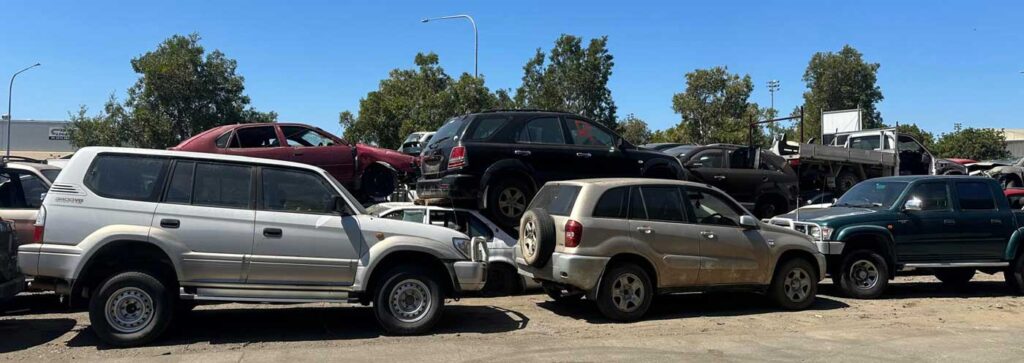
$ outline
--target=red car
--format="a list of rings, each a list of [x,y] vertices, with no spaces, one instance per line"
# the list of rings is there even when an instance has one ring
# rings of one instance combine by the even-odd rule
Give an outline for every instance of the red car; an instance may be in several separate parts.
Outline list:
[[[1024,209],[1024,188],[1008,188],[1004,190],[1004,194],[1008,199],[1012,209]]]
[[[394,191],[398,181],[413,178],[416,169],[415,158],[398,152],[362,144],[351,144],[321,129],[310,125],[289,123],[253,123],[220,126],[203,132],[188,139],[169,149],[174,150],[226,154],[291,161],[309,164],[323,168],[348,188],[364,198],[372,200],[382,200]]]

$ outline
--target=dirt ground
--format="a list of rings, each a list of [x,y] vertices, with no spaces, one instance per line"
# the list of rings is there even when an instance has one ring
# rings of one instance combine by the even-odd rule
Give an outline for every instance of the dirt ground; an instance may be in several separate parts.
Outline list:
[[[413,337],[383,337],[369,308],[314,304],[297,305],[231,304],[201,306],[182,320],[165,337],[152,346],[130,349],[110,349],[101,345],[89,328],[87,312],[63,309],[50,294],[19,295],[0,320],[0,361],[102,360],[107,361],[280,361],[284,360],[415,361],[667,361],[1021,361],[1024,357],[1024,298],[1008,295],[1001,275],[978,275],[966,289],[948,289],[929,277],[899,278],[881,300],[858,300],[836,297],[831,284],[823,284],[816,304],[809,311],[779,312],[758,295],[733,293],[680,295],[658,298],[645,321],[627,324],[613,324],[602,318],[593,303],[556,304],[541,294],[496,298],[472,298],[449,302],[444,317],[432,335]]]

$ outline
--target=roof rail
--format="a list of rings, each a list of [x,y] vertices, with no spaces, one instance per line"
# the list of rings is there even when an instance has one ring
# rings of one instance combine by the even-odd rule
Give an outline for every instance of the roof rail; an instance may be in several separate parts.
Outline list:
[[[12,156],[14,155],[10,156],[2,157],[5,162],[15,161],[16,162],[42,163],[44,161],[37,159],[21,156]]]
[[[558,110],[533,109],[529,109],[523,108],[525,109],[490,109],[481,111],[478,113],[484,113],[507,112],[544,112],[566,114],[577,115],[571,112]]]

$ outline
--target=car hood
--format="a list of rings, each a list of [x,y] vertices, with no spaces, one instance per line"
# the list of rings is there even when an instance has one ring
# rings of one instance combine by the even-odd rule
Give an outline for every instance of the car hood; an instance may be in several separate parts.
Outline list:
[[[371,245],[380,240],[396,236],[412,237],[427,243],[436,243],[435,248],[460,253],[453,247],[453,238],[470,239],[467,235],[445,227],[413,222],[375,217],[371,215],[361,215],[359,226],[363,233],[364,240]]]
[[[385,162],[403,172],[409,173],[414,172],[417,158],[394,150],[385,149],[361,143],[356,145],[357,154],[361,161],[368,162],[380,161]]]
[[[887,210],[879,210],[866,208],[844,207],[829,207],[820,209],[801,210],[799,213],[799,218],[797,218],[797,213],[790,213],[778,216],[775,218],[784,218],[793,219],[799,221],[817,223],[826,223],[839,220],[854,219],[860,221],[881,218],[889,213]]]

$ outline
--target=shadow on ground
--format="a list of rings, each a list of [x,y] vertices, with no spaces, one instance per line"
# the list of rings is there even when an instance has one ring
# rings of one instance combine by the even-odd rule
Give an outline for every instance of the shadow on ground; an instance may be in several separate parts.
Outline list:
[[[884,293],[877,299],[908,299],[931,298],[985,298],[1010,296],[1014,295],[1005,282],[997,281],[977,281],[968,283],[962,286],[952,286],[936,282],[902,282],[898,279],[890,282]],[[819,285],[819,297],[823,295],[839,297],[845,297],[835,284],[828,283]]]
[[[336,306],[310,307],[306,306],[261,308],[257,306],[250,308],[224,308],[215,305],[203,306],[178,318],[175,325],[160,339],[152,345],[167,346],[207,342],[211,344],[365,339],[378,337],[384,334],[376,322],[373,310],[369,307],[348,307]],[[526,328],[530,319],[518,312],[491,306],[455,306],[446,306],[445,313],[430,334],[475,333],[487,334],[507,332]],[[68,341],[68,346],[97,346],[102,349],[107,348],[96,336],[90,327]]]
[[[23,350],[44,344],[54,340],[72,330],[77,322],[73,319],[67,318],[58,318],[54,319],[10,319],[0,320],[0,353],[6,353]]]

